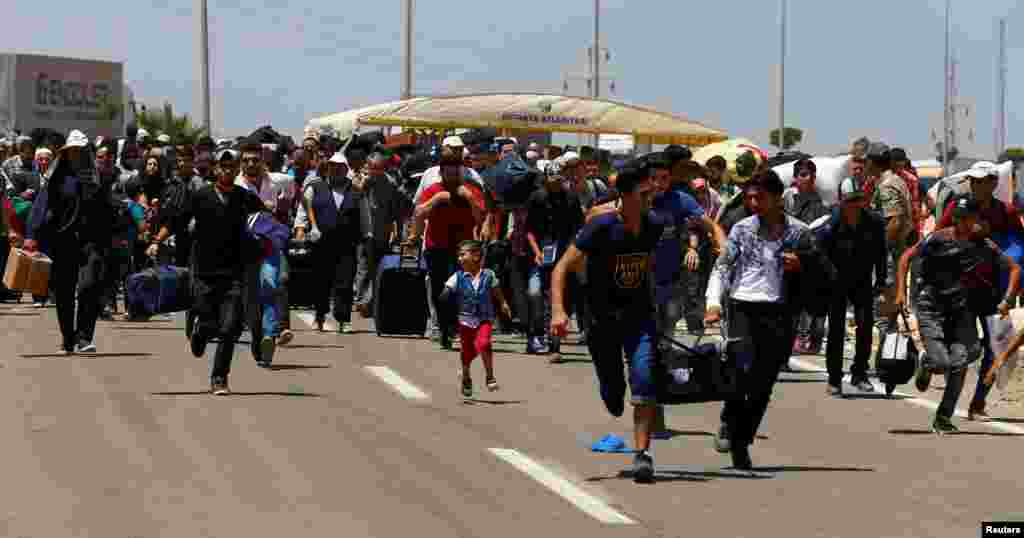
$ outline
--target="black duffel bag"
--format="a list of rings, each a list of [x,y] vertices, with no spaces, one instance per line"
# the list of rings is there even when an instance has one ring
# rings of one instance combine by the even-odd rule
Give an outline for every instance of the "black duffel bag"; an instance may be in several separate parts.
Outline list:
[[[698,345],[691,348],[674,339],[661,336],[673,346],[659,346],[657,365],[654,370],[654,379],[657,395],[657,403],[661,405],[674,405],[721,401],[727,401],[738,397],[740,391],[739,382],[739,369],[735,355],[716,343]]]
[[[510,209],[525,206],[530,196],[539,186],[540,171],[531,167],[516,155],[509,155],[497,163],[495,167],[487,171],[482,178],[487,188],[493,195],[498,206],[503,209]]]

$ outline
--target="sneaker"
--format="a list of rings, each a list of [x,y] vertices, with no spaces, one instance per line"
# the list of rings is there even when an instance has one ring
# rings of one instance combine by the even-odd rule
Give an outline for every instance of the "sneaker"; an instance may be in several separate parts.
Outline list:
[[[737,446],[732,448],[731,453],[733,468],[737,470],[747,471],[751,471],[753,468],[748,446]]]
[[[652,483],[654,480],[654,472],[653,459],[646,451],[642,451],[636,454],[633,463],[633,478],[635,483]]]
[[[211,382],[211,393],[216,396],[225,396],[230,394],[230,390],[226,381],[217,381]]]
[[[42,302],[36,302],[31,305],[35,308],[45,308],[46,304]]]
[[[918,370],[915,377],[915,386],[919,392],[923,392],[927,391],[930,385],[932,376],[932,371],[922,365],[918,367]]]
[[[499,391],[500,386],[494,377],[488,377],[485,382],[486,382],[487,389],[491,392]]]
[[[548,351],[542,340],[538,337],[529,337],[527,344],[527,354],[540,355],[546,354]]]
[[[349,322],[343,322],[338,324],[338,334],[352,334],[353,330],[352,329],[352,324]]]
[[[96,353],[97,349],[95,344],[91,342],[86,342],[88,343],[83,343],[78,346],[75,351],[77,353]]]
[[[843,394],[841,385],[835,385],[829,384],[827,387],[827,395],[833,397],[841,397]]]
[[[564,362],[564,360],[560,352],[556,351],[552,351],[549,355],[549,364],[560,364]]]
[[[979,407],[971,406],[968,410],[968,420],[970,421],[987,422],[991,421],[990,415],[985,411],[984,407]]]
[[[446,350],[452,350],[452,339],[450,335],[442,333],[440,337],[440,345],[441,349]]]
[[[731,448],[730,436],[727,424],[721,424],[717,434],[714,439],[716,451],[723,454],[730,452]]]
[[[461,394],[464,399],[469,399],[473,397],[473,385],[471,377],[467,376],[460,375],[461,379]]]
[[[283,330],[278,338],[277,343],[278,346],[286,346],[291,343],[294,338],[294,333],[290,330],[286,329]]]
[[[201,333],[199,324],[197,323],[190,338],[190,345],[192,354],[197,358],[200,358],[204,356],[208,341],[205,335]]]
[[[276,341],[274,337],[268,336],[264,336],[260,344],[260,358],[259,362],[261,367],[268,367],[271,365],[276,348]]]
[[[932,431],[939,435],[959,433],[959,429],[952,423],[951,419],[940,415],[936,415],[932,425]]]
[[[320,319],[316,319],[318,320],[315,320],[315,327],[316,331],[320,332],[324,332],[325,330],[325,320]]]
[[[874,387],[866,377],[864,378],[851,379],[851,385],[859,391],[863,392],[874,393]]]

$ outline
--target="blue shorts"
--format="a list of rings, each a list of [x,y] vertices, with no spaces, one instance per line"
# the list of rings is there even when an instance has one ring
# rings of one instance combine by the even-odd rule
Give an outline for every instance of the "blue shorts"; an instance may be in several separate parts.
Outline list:
[[[599,381],[601,398],[612,415],[618,417],[623,414],[626,383],[623,364],[628,365],[631,400],[632,405],[656,405],[656,392],[653,377],[653,370],[656,359],[657,327],[653,315],[639,322],[609,322],[601,320],[595,321],[588,332],[587,343]]]

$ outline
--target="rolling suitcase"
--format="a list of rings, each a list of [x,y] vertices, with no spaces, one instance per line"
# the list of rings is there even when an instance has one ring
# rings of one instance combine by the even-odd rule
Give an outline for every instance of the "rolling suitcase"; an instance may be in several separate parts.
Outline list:
[[[289,305],[295,307],[311,307],[315,306],[317,294],[324,293],[324,288],[318,289],[316,285],[317,280],[314,276],[314,260],[311,245],[305,242],[292,241],[289,245],[286,257],[288,268],[288,279],[286,283]]]
[[[429,314],[425,281],[427,272],[424,259],[420,256],[404,256],[399,253],[383,257],[379,265],[374,287],[374,316],[377,335],[407,335],[426,336]]]

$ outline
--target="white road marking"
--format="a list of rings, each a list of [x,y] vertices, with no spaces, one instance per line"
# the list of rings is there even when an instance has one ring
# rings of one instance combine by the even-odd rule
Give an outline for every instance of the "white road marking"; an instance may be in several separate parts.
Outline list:
[[[938,409],[939,403],[931,400],[896,391],[892,394],[903,397],[902,401],[914,405],[932,410]],[[1008,433],[1024,435],[1024,428],[1003,422],[995,421],[980,422],[978,423]],[[812,371],[822,371],[816,364],[801,359],[791,358],[791,363],[803,370]],[[871,380],[876,392],[884,393],[885,389],[883,385]],[[967,418],[967,412],[961,409],[956,409],[955,415],[962,418]]]
[[[511,449],[489,448],[491,453],[515,467],[519,470],[565,499],[590,516],[606,524],[615,525],[629,525],[637,523],[615,510],[603,501],[581,489],[567,480],[517,451]]]
[[[381,366],[365,366],[366,370],[390,386],[407,399],[414,400],[425,400],[429,398],[428,394],[406,380],[390,368]]]
[[[305,323],[309,326],[315,328],[316,326],[316,320],[314,314],[307,312],[296,312],[295,315],[301,319]],[[335,321],[327,319],[324,324],[325,331],[332,332],[337,332],[338,327]]]

